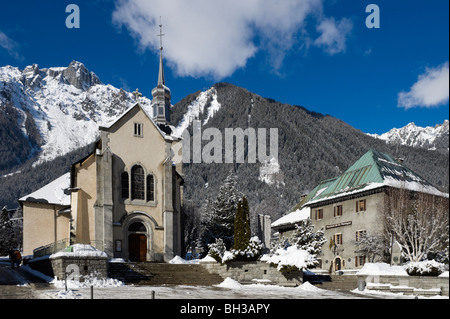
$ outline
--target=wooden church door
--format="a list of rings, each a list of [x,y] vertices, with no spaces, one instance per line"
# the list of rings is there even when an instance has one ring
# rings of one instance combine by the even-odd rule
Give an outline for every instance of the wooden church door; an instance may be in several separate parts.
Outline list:
[[[147,237],[146,235],[138,234],[130,234],[129,237],[129,257],[130,261],[139,262],[146,261],[147,245]]]

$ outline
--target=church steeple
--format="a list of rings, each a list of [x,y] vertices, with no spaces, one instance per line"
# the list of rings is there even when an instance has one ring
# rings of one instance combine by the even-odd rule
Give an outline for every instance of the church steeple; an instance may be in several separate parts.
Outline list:
[[[157,123],[166,125],[170,123],[171,103],[171,93],[169,88],[165,86],[164,66],[163,59],[163,51],[162,38],[164,35],[162,32],[162,24],[160,24],[160,34],[158,35],[160,38],[160,58],[158,80],[157,86],[152,90],[152,94],[153,98],[152,105],[154,114],[154,118]]]
[[[165,85],[164,69],[163,58],[163,51],[162,38],[164,35],[162,32],[162,24],[159,25],[160,29],[160,34],[158,35],[160,38],[160,62],[159,69],[158,82],[158,86]]]

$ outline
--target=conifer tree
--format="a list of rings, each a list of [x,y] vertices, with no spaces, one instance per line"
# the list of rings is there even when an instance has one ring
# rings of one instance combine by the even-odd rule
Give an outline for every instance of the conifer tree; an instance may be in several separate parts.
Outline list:
[[[250,214],[248,202],[247,198],[244,196],[238,203],[238,207],[236,213],[235,221],[234,226],[234,244],[233,248],[237,250],[245,250],[248,246],[251,238],[250,219]]]
[[[201,241],[202,246],[206,252],[208,245],[214,243],[218,238],[222,239],[227,249],[229,249],[233,246],[234,228],[234,220],[240,193],[236,187],[236,177],[233,172],[230,172],[223,183],[215,200],[207,205],[204,216],[204,220],[202,224],[203,230]]]
[[[234,244],[233,248],[237,250],[244,250],[246,247],[248,243],[246,242],[245,229],[245,217],[243,207],[243,202],[244,201],[240,200],[237,207],[235,220],[234,227]]]
[[[0,256],[2,256],[7,255],[9,250],[15,245],[14,236],[14,232],[12,223],[9,218],[7,210],[5,206],[0,213]]]

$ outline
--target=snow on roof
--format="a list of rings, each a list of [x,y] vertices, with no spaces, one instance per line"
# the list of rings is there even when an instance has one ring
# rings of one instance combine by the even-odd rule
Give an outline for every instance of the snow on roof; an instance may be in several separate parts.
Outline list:
[[[66,173],[57,179],[38,190],[32,193],[21,198],[19,201],[24,202],[28,201],[31,202],[41,202],[51,204],[55,204],[63,206],[70,206],[70,194],[66,194],[65,190],[67,190],[70,186],[70,173]]]
[[[386,186],[398,188],[403,188],[414,191],[445,197],[449,198],[449,195],[440,191],[424,179],[387,154],[382,153],[375,150],[370,150],[359,159],[345,172],[339,177],[320,183],[307,197],[306,205],[350,195]]]
[[[271,227],[275,227],[292,224],[296,223],[302,220],[304,220],[310,217],[310,208],[308,207],[304,207],[302,208],[297,210],[286,215],[275,221],[271,224]]]

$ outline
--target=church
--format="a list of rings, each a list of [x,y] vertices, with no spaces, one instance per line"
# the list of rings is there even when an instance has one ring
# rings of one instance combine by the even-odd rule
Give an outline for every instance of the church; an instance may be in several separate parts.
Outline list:
[[[174,128],[169,125],[171,113],[171,91],[165,84],[163,58],[161,45],[158,81],[157,85],[152,91],[152,103],[150,111],[137,103],[108,126],[99,127],[99,137],[95,144],[95,149],[86,157],[71,165],[71,171],[33,193],[23,197],[19,201],[23,211],[24,222],[23,237],[23,255],[30,255],[37,251],[47,249],[50,253],[61,247],[76,243],[89,244],[106,253],[109,258],[121,258],[132,261],[148,261],[167,262],[177,255],[181,255],[182,243],[181,209],[183,180],[181,163],[174,163],[173,149],[177,149],[181,155],[181,138],[173,134]]]

